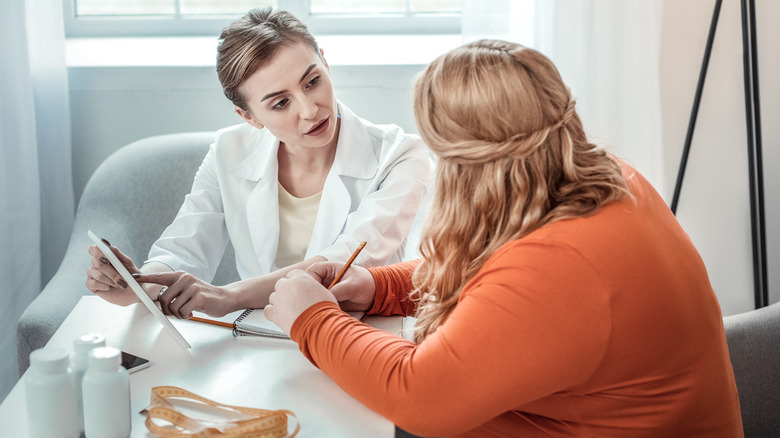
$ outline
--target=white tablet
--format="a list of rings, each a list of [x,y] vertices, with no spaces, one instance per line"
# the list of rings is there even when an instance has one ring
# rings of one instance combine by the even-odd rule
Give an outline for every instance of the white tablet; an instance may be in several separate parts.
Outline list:
[[[89,229],[87,234],[122,277],[144,305],[173,337],[185,347],[189,349],[191,346],[182,335],[149,297],[137,281],[132,276],[107,245]]]

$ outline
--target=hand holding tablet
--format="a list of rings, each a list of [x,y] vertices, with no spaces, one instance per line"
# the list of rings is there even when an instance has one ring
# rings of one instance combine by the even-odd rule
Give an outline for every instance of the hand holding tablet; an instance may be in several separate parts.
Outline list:
[[[190,345],[182,335],[156,305],[130,273],[106,244],[97,236],[92,231],[88,231],[88,235],[98,248],[127,283],[131,289],[150,312],[177,341],[186,348],[190,348]]]

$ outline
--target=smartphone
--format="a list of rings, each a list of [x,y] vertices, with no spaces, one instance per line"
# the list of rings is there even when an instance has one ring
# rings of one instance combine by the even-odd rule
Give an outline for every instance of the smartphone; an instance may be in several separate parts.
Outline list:
[[[127,373],[132,373],[148,367],[150,365],[149,360],[141,357],[136,356],[132,354],[122,351],[122,358],[121,365],[129,372]]]

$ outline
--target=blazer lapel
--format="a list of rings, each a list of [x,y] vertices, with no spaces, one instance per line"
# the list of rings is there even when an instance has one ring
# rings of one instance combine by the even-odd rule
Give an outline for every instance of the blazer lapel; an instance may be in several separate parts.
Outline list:
[[[350,212],[357,207],[365,193],[356,193],[354,184],[344,184],[351,179],[359,179],[364,180],[374,178],[378,170],[378,159],[373,147],[373,142],[364,123],[348,109],[339,103],[340,112],[342,117],[335,159],[330,171],[326,179],[311,239],[306,254],[305,259],[312,257],[318,252],[332,245],[343,230]]]
[[[267,131],[262,139],[255,145],[249,155],[235,167],[231,172],[237,176],[242,177],[255,184],[246,201],[246,222],[260,272],[270,272],[276,269],[275,259],[278,243],[279,226],[278,203],[278,167],[277,156],[279,141]]]

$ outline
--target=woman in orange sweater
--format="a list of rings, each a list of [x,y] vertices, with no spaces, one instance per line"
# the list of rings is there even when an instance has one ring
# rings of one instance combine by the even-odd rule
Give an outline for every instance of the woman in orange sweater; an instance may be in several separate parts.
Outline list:
[[[659,195],[636,170],[588,142],[570,94],[552,63],[538,52],[509,42],[486,40],[465,45],[436,59],[418,80],[415,90],[415,115],[423,139],[438,156],[436,195],[421,245],[422,260],[368,270],[354,266],[331,292],[324,289],[341,266],[325,262],[278,281],[265,314],[291,335],[308,358],[354,397],[406,430],[421,435],[446,436],[743,437],[739,404],[719,307],[700,256]],[[413,342],[363,325],[339,310],[343,308],[384,315],[399,314],[417,316]]]

